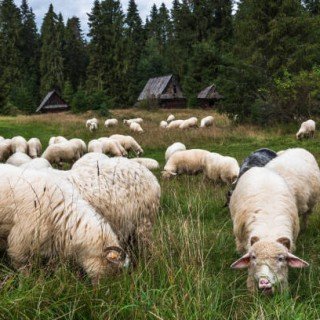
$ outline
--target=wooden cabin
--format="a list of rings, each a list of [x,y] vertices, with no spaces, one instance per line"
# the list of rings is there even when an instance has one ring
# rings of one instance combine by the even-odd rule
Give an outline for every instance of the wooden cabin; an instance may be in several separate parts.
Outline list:
[[[43,100],[38,108],[37,107],[36,113],[51,113],[62,112],[70,110],[70,106],[62,99],[58,93],[54,90],[54,91],[49,92]]]
[[[181,87],[179,83],[176,78],[172,74],[167,76],[159,77],[149,79],[143,90],[138,98],[138,104],[144,101],[157,101],[157,105],[162,108],[186,108],[186,100],[183,95]]]
[[[207,87],[198,94],[197,98],[199,106],[203,108],[213,108],[214,104],[219,100],[222,99],[222,96],[218,93],[214,84],[211,85]]]

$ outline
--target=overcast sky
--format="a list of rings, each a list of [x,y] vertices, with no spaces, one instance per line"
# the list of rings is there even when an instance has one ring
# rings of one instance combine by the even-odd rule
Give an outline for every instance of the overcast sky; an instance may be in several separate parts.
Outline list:
[[[85,34],[88,32],[87,19],[87,15],[91,10],[94,0],[32,0],[28,0],[29,5],[32,7],[34,12],[36,16],[38,28],[41,26],[43,18],[45,14],[48,10],[49,4],[52,3],[54,7],[56,13],[62,12],[65,22],[69,17],[76,16],[80,18],[82,24],[82,28]],[[172,0],[136,0],[140,14],[140,15],[144,21],[149,13],[152,5],[156,3],[158,7],[163,1],[169,9],[171,6]],[[119,0],[122,4],[124,12],[126,11],[129,0]],[[16,5],[20,6],[22,0],[15,0]]]

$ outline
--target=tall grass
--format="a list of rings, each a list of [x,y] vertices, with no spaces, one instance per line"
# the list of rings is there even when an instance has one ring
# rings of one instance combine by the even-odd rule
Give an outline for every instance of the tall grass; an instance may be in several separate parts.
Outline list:
[[[233,271],[228,267],[237,257],[229,212],[224,206],[226,187],[209,182],[201,176],[182,176],[170,181],[161,181],[160,170],[156,173],[160,181],[162,189],[161,209],[156,223],[151,258],[139,262],[137,268],[114,278],[106,279],[98,289],[93,289],[88,279],[76,268],[70,264],[64,265],[35,267],[28,277],[11,269],[10,262],[4,252],[0,262],[0,319],[192,319],[320,319],[320,241],[319,232],[320,228],[319,207],[314,210],[308,229],[299,236],[297,254],[310,263],[310,268],[303,270],[290,270],[290,293],[269,298],[248,294],[246,288],[246,272]],[[135,136],[145,150],[145,156],[155,158],[164,166],[164,151],[169,144],[179,140],[191,148],[202,148],[234,156],[241,162],[251,151],[261,147],[268,147],[278,150],[299,145],[311,150],[320,160],[319,139],[297,142],[294,137],[295,127],[289,126],[260,129],[252,126],[233,126],[225,117],[218,117],[217,126],[213,129],[169,132],[158,129],[158,123],[169,114],[165,111],[151,112],[127,110],[113,112],[119,118],[141,115],[145,120],[145,134]],[[7,137],[20,134],[27,138],[38,136],[45,145],[51,135],[63,135],[68,138],[79,137],[88,141],[92,138],[117,133],[130,133],[123,125],[115,129],[100,128],[98,132],[92,134],[84,128],[85,117],[49,115],[43,116],[8,118],[0,118],[0,135]],[[206,115],[205,111],[184,111],[173,112],[184,119],[194,113],[199,116]]]

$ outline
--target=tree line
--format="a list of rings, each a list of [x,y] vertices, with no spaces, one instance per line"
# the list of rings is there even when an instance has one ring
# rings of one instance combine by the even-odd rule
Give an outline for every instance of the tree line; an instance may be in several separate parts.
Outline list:
[[[237,1],[236,7],[233,0],[173,0],[171,11],[163,4],[158,7],[154,4],[145,22],[141,20],[135,0],[130,0],[127,11],[123,11],[119,0],[96,0],[89,14],[89,35],[85,37],[81,28],[79,18],[73,17],[64,22],[62,15],[55,12],[51,4],[38,32],[34,14],[26,0],[22,0],[21,7],[16,6],[13,0],[0,0],[0,114],[33,113],[46,93],[54,89],[60,92],[71,105],[74,111],[97,110],[103,114],[111,108],[132,106],[149,78],[173,73],[180,81],[190,107],[197,107],[197,93],[214,82],[223,98],[217,105],[218,109],[240,120],[251,120],[263,122],[278,120],[289,121],[298,117],[305,117],[319,113],[320,91],[320,0],[245,0]]]

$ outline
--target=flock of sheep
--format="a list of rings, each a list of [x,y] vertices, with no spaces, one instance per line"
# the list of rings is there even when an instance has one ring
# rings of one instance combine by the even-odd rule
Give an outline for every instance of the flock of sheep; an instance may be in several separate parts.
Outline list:
[[[80,139],[67,140],[63,137],[52,137],[46,150],[42,154],[42,146],[39,139],[33,138],[27,141],[21,135],[8,140],[0,137],[0,163],[0,181],[1,186],[0,201],[0,249],[6,250],[15,268],[26,271],[35,255],[48,259],[73,259],[84,269],[94,284],[98,284],[100,279],[118,272],[132,264],[138,263],[141,254],[149,253],[152,242],[152,230],[159,210],[161,190],[158,181],[150,170],[159,169],[159,163],[153,159],[138,157],[143,154],[143,149],[133,137],[118,134],[90,141],[88,145]],[[248,156],[240,167],[235,158],[199,149],[187,149],[184,144],[177,142],[167,148],[165,155],[166,162],[161,176],[166,179],[182,174],[202,173],[211,181],[227,183],[230,190],[227,196],[227,204],[230,210],[237,249],[243,256],[232,264],[232,268],[249,268],[247,286],[250,291],[258,290],[268,294],[286,289],[288,285],[288,267],[301,268],[309,264],[293,254],[300,228],[299,215],[306,228],[308,216],[320,197],[320,171],[316,160],[312,154],[301,148],[288,149],[277,153],[268,149],[261,149]],[[314,137],[315,121],[309,120],[301,125],[297,138]],[[195,123],[192,119],[176,120],[170,115],[167,128],[175,121],[184,121],[179,125]],[[201,120],[201,127],[213,125],[213,116]],[[71,170],[59,170],[63,163],[72,164]],[[87,124],[89,128],[99,124],[91,118]],[[137,119],[125,120],[127,125],[138,124]],[[117,125],[114,119],[108,119],[106,125]],[[128,153],[133,153],[139,158],[127,159]]]

